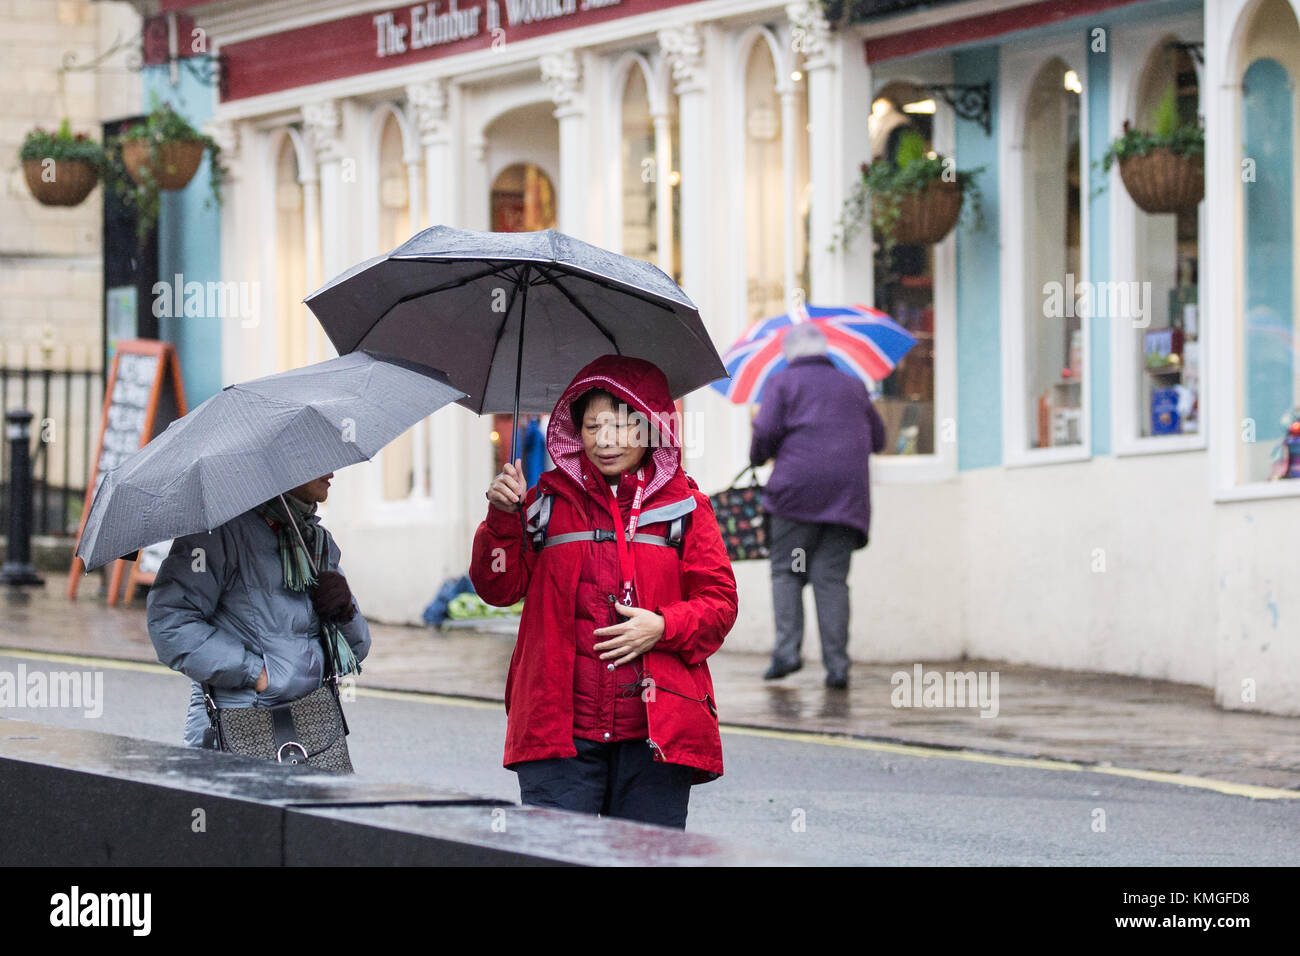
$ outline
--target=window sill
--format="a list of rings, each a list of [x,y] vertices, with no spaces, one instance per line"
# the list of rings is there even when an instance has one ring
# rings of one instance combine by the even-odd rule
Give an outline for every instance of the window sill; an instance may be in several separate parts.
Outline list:
[[[908,484],[943,481],[955,478],[956,470],[952,462],[944,456],[937,454],[911,455],[886,455],[872,454],[871,459],[871,467],[873,482],[884,484]]]
[[[1027,450],[1014,454],[1008,453],[1004,455],[1004,468],[1018,468],[1088,461],[1092,457],[1090,449],[1085,445],[1071,445],[1050,448]]]
[[[1154,436],[1132,439],[1116,447],[1114,454],[1118,457],[1124,457],[1197,451],[1204,451],[1207,445],[1205,436],[1202,432],[1182,435]]]
[[[1294,479],[1272,481],[1263,481],[1216,489],[1214,499],[1216,503],[1227,503],[1278,498],[1300,497],[1300,480]]]

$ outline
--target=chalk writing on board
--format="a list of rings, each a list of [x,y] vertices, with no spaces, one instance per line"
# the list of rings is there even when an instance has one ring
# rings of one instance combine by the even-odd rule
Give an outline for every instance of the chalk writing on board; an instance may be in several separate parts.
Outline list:
[[[140,448],[146,421],[150,393],[158,370],[159,356],[122,352],[117,357],[117,374],[107,413],[96,479],[96,488],[106,472],[114,468]]]

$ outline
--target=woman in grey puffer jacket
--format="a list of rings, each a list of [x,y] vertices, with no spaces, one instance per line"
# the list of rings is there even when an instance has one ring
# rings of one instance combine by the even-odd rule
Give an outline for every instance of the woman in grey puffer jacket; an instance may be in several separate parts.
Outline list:
[[[157,574],[147,600],[147,627],[161,662],[191,678],[193,682],[184,735],[186,745],[201,746],[208,721],[201,684],[210,684],[217,707],[271,706],[295,701],[321,686],[325,669],[321,636],[322,620],[333,621],[358,662],[368,654],[370,633],[339,569],[340,550],[316,516],[316,505],[327,497],[331,473],[292,490],[284,497],[299,517],[300,526],[323,536],[317,585],[294,590],[285,583],[289,574],[274,514],[288,527],[279,502],[243,513],[212,531],[177,538]]]

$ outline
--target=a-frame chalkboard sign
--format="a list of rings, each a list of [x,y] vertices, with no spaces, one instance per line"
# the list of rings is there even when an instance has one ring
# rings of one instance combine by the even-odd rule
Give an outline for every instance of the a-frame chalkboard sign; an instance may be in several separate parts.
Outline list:
[[[174,347],[168,343],[151,340],[119,340],[116,347],[106,387],[101,422],[78,535],[79,540],[102,476],[157,435],[187,411],[179,363]],[[108,593],[108,604],[116,605],[127,561],[113,560]],[[84,567],[79,557],[73,556],[67,592],[69,599],[75,598]],[[152,584],[153,573],[141,570],[138,555],[129,575],[131,592],[138,583]]]

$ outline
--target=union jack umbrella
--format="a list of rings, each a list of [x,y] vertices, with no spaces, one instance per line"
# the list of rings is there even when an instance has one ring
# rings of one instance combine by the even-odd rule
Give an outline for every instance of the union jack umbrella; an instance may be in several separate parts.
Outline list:
[[[785,335],[797,323],[814,322],[828,340],[828,356],[837,367],[868,382],[879,382],[889,375],[903,357],[916,343],[915,338],[883,312],[867,306],[822,307],[807,305],[788,313],[756,322],[742,339],[735,343],[723,356],[723,362],[731,377],[710,384],[734,404],[759,403],[764,385],[773,373],[787,366],[782,347]]]

